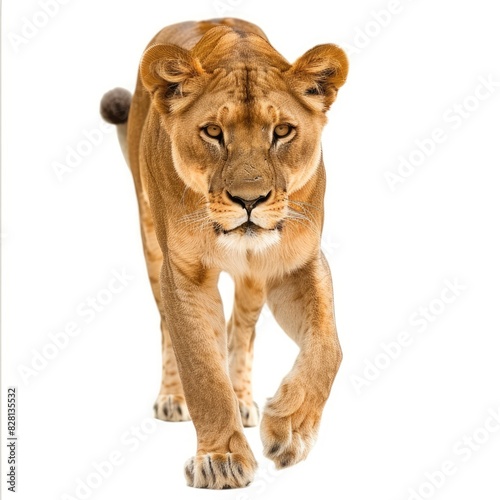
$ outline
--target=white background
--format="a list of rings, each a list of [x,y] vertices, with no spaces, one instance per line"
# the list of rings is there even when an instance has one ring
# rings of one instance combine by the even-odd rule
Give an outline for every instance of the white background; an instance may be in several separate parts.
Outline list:
[[[500,411],[499,314],[499,177],[500,87],[478,89],[483,101],[473,97],[482,78],[500,82],[498,17],[490,0],[460,1],[402,0],[390,18],[376,14],[396,5],[388,0],[287,2],[263,0],[183,1],[68,1],[25,43],[19,43],[26,20],[44,21],[39,0],[4,1],[2,14],[3,108],[2,209],[3,290],[2,433],[5,429],[6,386],[18,387],[18,499],[75,499],[78,480],[99,482],[92,464],[121,453],[122,461],[87,498],[277,499],[285,497],[392,500],[423,498],[458,500],[500,498],[500,432],[488,415]],[[98,109],[102,93],[118,85],[133,90],[139,57],[150,38],[165,25],[184,20],[218,17],[225,4],[227,14],[260,24],[276,48],[292,61],[317,43],[334,42],[350,48],[350,75],[331,111],[322,143],[329,177],[324,244],[334,278],[338,329],[345,356],[324,415],[318,443],[304,463],[279,473],[262,455],[258,428],[246,431],[261,468],[254,485],[246,489],[218,492],[193,490],[184,486],[183,463],[196,449],[192,423],[172,424],[149,420],[161,377],[159,321],[145,271],[133,185],[113,131],[105,133],[78,166],[58,180],[53,164],[65,162],[68,149],[80,146],[87,133],[101,125]],[[265,313],[258,326],[254,382],[256,400],[261,406],[274,392],[296,356],[295,346]],[[415,140],[427,141],[439,127],[447,138],[392,191],[384,174],[397,171],[400,156],[420,159]],[[18,370],[44,350],[50,354],[50,335],[62,331],[68,322],[76,322],[82,332],[32,376],[23,378]],[[78,313],[80,304],[105,289],[114,269],[134,277],[92,321]],[[411,342],[388,359],[380,344],[393,342],[404,331]],[[448,279],[461,285],[459,296],[445,292],[449,305],[439,299]],[[439,488],[425,482],[446,461],[454,474],[433,476]],[[220,287],[229,308],[231,284],[225,278]],[[432,305],[432,321],[421,319],[419,308]],[[142,441],[130,438],[135,426],[143,425]],[[463,103],[469,108],[467,118],[455,118]],[[365,373],[370,362],[382,365]],[[366,380],[358,391],[354,381]],[[7,494],[3,468],[2,491]]]

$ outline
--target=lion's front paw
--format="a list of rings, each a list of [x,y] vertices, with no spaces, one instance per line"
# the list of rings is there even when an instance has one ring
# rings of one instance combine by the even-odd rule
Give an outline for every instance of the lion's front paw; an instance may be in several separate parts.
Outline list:
[[[245,487],[253,480],[256,467],[255,460],[245,458],[242,454],[234,453],[208,453],[193,457],[185,464],[185,474],[188,486],[199,488],[222,489]]]
[[[303,397],[301,402],[297,401],[292,402],[288,397],[281,400],[277,397],[269,401],[263,413],[261,427],[261,436],[264,446],[264,455],[275,462],[276,468],[283,468],[293,465],[306,458],[309,452],[315,443],[320,421],[322,408],[315,406],[313,402]],[[292,405],[288,413],[284,404],[287,398]]]
[[[155,417],[160,420],[174,422],[189,421],[190,417],[184,396],[182,395],[176,395],[171,394],[167,395],[159,395],[155,403],[154,408]]]
[[[258,425],[259,419],[259,410],[257,405],[254,401],[250,405],[240,400],[239,401],[239,408],[242,420],[243,426],[246,427],[253,427]]]

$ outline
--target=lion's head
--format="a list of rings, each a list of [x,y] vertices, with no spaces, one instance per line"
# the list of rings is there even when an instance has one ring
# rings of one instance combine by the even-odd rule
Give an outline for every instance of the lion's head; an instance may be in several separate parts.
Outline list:
[[[336,45],[321,45],[309,50],[291,66],[262,36],[241,32],[225,26],[209,30],[191,51],[172,45],[153,45],[145,52],[141,64],[141,78],[161,116],[161,122],[171,141],[173,163],[179,176],[187,186],[202,196],[211,225],[225,245],[242,244],[249,248],[267,246],[279,241],[281,228],[295,211],[289,198],[301,189],[315,173],[321,161],[321,133],[326,120],[325,115],[347,77],[348,64],[345,53]]]

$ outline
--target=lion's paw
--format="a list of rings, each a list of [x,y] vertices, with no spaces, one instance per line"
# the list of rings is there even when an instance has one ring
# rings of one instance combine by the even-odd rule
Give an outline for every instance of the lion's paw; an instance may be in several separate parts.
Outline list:
[[[182,395],[174,395],[170,394],[168,395],[159,395],[154,406],[155,418],[165,421],[174,422],[189,421],[190,417],[184,396]]]
[[[295,464],[305,459],[315,443],[321,417],[322,407],[318,408],[305,396],[304,392],[298,391],[293,397],[286,391],[281,391],[282,398],[276,397],[269,401],[264,410],[261,425],[261,436],[264,447],[264,455],[274,461],[277,468],[284,468]]]
[[[185,474],[188,486],[199,488],[222,489],[238,488],[247,486],[253,480],[256,467],[256,461],[247,459],[241,454],[235,453],[209,453],[193,457],[185,464]]]
[[[239,400],[239,408],[243,425],[245,427],[253,427],[258,425],[259,419],[259,410],[258,406],[254,401],[249,405],[243,401]]]

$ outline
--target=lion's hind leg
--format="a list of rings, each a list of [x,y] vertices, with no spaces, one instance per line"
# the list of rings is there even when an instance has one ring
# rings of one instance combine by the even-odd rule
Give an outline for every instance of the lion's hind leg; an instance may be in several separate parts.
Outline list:
[[[161,420],[174,422],[191,420],[187,406],[176,360],[162,305],[160,287],[160,274],[163,261],[163,255],[159,246],[154,228],[149,206],[144,196],[140,198],[141,233],[150,283],[161,318],[162,346],[162,372],[160,390],[154,406],[155,417]]]
[[[175,422],[190,420],[189,412],[187,407],[183,389],[178,370],[169,333],[165,322],[162,317],[161,325],[162,335],[162,377],[160,391],[154,406],[155,417],[161,420]]]
[[[256,280],[249,277],[235,279],[235,298],[233,312],[228,324],[229,371],[233,388],[238,398],[242,422],[245,427],[257,426],[259,419],[259,408],[253,400],[251,376],[252,375],[253,347],[255,335],[255,325],[265,301],[264,285]]]

